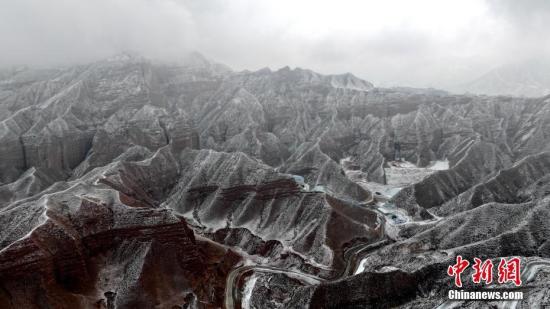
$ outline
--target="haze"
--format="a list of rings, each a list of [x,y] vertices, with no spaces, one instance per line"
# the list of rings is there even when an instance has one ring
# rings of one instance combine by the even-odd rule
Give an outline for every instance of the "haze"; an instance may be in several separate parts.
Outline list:
[[[451,1],[432,0],[412,1],[403,0],[375,1],[344,0],[334,1],[304,0],[300,1],[282,0],[273,1],[239,0],[228,1],[216,0],[96,0],[92,1],[34,0],[0,1],[0,34],[2,41],[0,52],[0,67],[8,67],[21,65],[38,66],[64,65],[92,61],[130,50],[151,58],[172,60],[189,51],[197,51],[236,70],[253,70],[268,66],[274,69],[284,66],[308,68],[323,73],[351,72],[380,86],[400,85],[405,86],[449,88],[472,80],[493,69],[506,64],[541,59],[550,49],[546,20],[550,20],[550,1],[493,1],[473,0]]]

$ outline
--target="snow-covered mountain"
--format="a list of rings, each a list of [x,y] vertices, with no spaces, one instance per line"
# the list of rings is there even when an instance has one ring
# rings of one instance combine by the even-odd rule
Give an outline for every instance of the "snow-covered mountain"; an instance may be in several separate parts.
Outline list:
[[[502,66],[494,69],[480,77],[472,81],[458,87],[460,91],[468,92],[477,94],[498,95],[506,95],[532,97],[540,97],[550,94],[550,61],[538,59],[515,63]]]
[[[0,74],[0,308],[9,308],[323,308],[433,308],[445,303],[451,278],[445,272],[459,254],[465,257],[521,257],[525,282],[530,284],[521,306],[532,307],[547,295],[550,242],[550,98],[526,98],[456,95],[432,89],[379,88],[350,74],[325,75],[301,68],[236,72],[198,54],[189,54],[177,63],[156,62],[136,55],[124,54],[101,61],[72,67],[49,69],[20,68]],[[480,308],[479,303],[467,303],[462,308]]]

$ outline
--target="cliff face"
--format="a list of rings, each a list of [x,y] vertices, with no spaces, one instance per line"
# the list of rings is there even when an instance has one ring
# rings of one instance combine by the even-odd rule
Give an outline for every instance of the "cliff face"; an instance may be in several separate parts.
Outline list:
[[[3,292],[0,301],[3,308],[39,308],[46,306],[61,308],[87,308],[107,306],[130,307],[170,306],[189,302],[189,297],[202,299],[214,306],[222,303],[225,276],[240,259],[239,255],[226,248],[196,237],[184,218],[169,209],[158,207],[177,178],[177,170],[173,169],[176,162],[168,148],[162,148],[153,155],[138,163],[116,162],[96,169],[77,180],[57,183],[45,191],[7,205],[2,210],[2,234],[0,252],[0,275]]]
[[[548,257],[545,222],[549,216],[548,189],[550,170],[550,98],[532,99],[453,95],[431,90],[379,89],[352,75],[322,75],[308,70],[284,68],[276,71],[237,72],[193,54],[180,64],[161,64],[128,55],[77,67],[49,70],[25,70],[4,75],[0,84],[0,308],[40,308],[41,304],[56,308],[221,307],[228,296],[226,283],[242,265],[261,265],[273,272],[254,270],[254,292],[246,302],[256,306],[289,307],[434,306],[444,297],[440,287],[448,282],[444,269],[455,255],[497,257],[510,255]],[[437,160],[448,160],[449,169],[428,171],[415,180],[393,189],[399,190],[385,205],[405,220],[394,224],[379,204],[378,188],[384,186],[393,160],[402,159],[417,169],[428,168]],[[246,275],[234,288],[242,292]],[[360,262],[364,270],[352,276]],[[422,298],[431,293],[433,300]]]

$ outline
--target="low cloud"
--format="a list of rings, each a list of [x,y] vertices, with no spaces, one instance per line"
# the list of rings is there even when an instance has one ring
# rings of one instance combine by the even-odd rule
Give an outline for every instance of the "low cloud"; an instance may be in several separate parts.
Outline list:
[[[237,69],[257,69],[267,66],[275,68],[287,65],[309,68],[324,73],[350,72],[381,85],[395,85],[447,87],[470,80],[491,69],[507,63],[520,61],[548,54],[550,45],[545,23],[550,17],[550,5],[548,1],[476,0],[454,1],[418,0],[361,1],[345,0],[338,1],[308,0],[297,1],[215,0],[72,0],[20,0],[14,1],[0,0],[0,34],[2,41],[0,52],[0,66],[10,66],[23,64],[44,66],[85,62],[102,58],[127,50],[135,51],[147,57],[172,60],[191,50],[195,50]]]

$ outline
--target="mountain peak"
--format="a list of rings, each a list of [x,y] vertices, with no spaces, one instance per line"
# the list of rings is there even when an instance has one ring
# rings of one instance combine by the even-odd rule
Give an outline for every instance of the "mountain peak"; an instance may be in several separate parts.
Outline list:
[[[131,62],[142,61],[146,59],[138,53],[133,51],[124,51],[122,52],[114,55],[106,59],[107,62]]]
[[[476,79],[459,87],[463,91],[479,94],[494,95],[506,95],[532,97],[540,97],[550,94],[550,61],[542,59],[530,59],[525,61],[512,63],[498,67]]]

